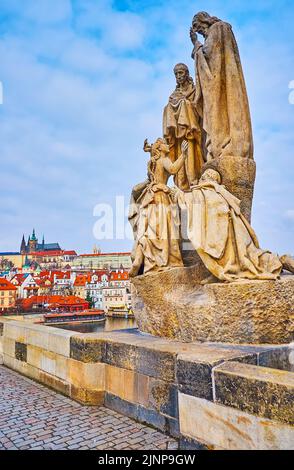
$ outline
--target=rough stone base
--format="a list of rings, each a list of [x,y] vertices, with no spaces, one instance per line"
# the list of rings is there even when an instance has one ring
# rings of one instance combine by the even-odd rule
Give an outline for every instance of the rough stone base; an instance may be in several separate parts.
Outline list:
[[[143,332],[158,336],[175,339],[186,342],[197,341],[208,341],[253,344],[284,344],[293,341],[294,335],[294,275],[283,275],[279,281],[242,281],[234,283],[214,283],[203,286],[198,283],[203,274],[198,267],[178,268],[159,273],[138,276],[132,280],[133,309],[139,329]]]

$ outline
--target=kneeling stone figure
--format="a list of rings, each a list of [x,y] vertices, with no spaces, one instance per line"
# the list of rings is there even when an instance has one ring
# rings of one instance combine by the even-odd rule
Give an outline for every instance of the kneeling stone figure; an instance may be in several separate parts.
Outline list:
[[[213,169],[207,169],[202,176],[197,184],[191,186],[192,193],[182,193],[179,198],[184,199],[188,214],[188,237],[207,269],[213,275],[207,282],[217,279],[230,282],[242,279],[273,280],[278,278],[283,268],[294,273],[294,261],[288,254],[281,257],[268,251],[261,250],[256,234],[240,210],[240,200],[230,193],[221,183],[221,175]]]
[[[148,180],[133,189],[130,208],[129,220],[133,228],[135,241],[132,256],[133,265],[129,273],[130,277],[134,277],[142,271],[146,274],[151,271],[157,271],[174,267],[183,267],[183,263],[180,249],[179,232],[180,224],[178,206],[173,200],[171,189],[167,185],[170,175],[176,175],[183,166],[188,155],[188,144],[185,140],[182,144],[182,154],[173,164],[169,157],[169,146],[164,139],[159,139],[151,146],[145,141],[144,151],[151,153],[151,158],[148,164]]]

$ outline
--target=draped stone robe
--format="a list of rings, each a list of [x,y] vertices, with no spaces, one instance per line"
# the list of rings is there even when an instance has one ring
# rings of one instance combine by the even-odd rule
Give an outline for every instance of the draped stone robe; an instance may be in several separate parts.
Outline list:
[[[222,281],[232,281],[240,279],[255,279],[264,280],[276,279],[282,271],[282,265],[279,257],[269,251],[265,251],[260,248],[257,237],[252,228],[240,211],[240,201],[222,186],[213,181],[206,181],[193,188],[191,193],[182,193],[188,210],[188,236],[201,259],[209,272]]]
[[[188,141],[188,157],[185,163],[174,178],[175,183],[178,188],[182,190],[189,190],[191,184],[200,178],[203,163],[202,152],[202,138],[199,120],[194,101],[195,99],[195,86],[191,82],[187,87],[175,90],[170,97],[168,105],[164,108],[163,119],[163,135],[170,146],[170,158],[174,163],[181,154],[181,145],[184,139]]]
[[[133,229],[135,242],[132,254],[132,262],[136,259],[138,251],[142,252],[144,259],[142,268],[145,274],[151,271],[159,271],[167,268],[176,267],[183,267],[183,263],[180,248],[180,223],[178,206],[173,199],[171,189],[167,186],[167,182],[170,175],[176,175],[185,162],[184,156],[182,154],[174,164],[168,157],[153,158],[153,170],[149,180],[136,186],[132,192],[129,214],[129,221]]]
[[[194,53],[196,69],[196,90],[195,105],[198,113],[203,119],[203,130],[206,134],[206,161],[226,156],[253,158],[253,143],[251,122],[249,106],[244,77],[237,44],[231,26],[223,21],[218,21],[209,28],[207,37],[203,46],[199,47]]]

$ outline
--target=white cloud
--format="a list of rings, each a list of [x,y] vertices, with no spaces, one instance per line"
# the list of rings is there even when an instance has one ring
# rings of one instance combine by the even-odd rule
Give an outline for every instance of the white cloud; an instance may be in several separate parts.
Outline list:
[[[94,0],[72,1],[73,11],[68,10],[68,2],[57,0],[55,12],[44,9],[24,10],[19,8],[19,0],[3,2],[18,19],[12,29],[3,33],[0,43],[1,71],[0,80],[4,83],[5,96],[4,105],[0,107],[0,137],[2,162],[0,192],[1,204],[0,231],[0,250],[15,250],[24,231],[29,232],[35,224],[38,231],[45,232],[47,240],[58,240],[66,247],[81,250],[91,249],[93,242],[92,230],[95,220],[91,214],[96,203],[113,201],[116,194],[124,194],[127,199],[132,185],[145,178],[147,157],[142,150],[143,141],[147,136],[151,141],[161,134],[163,107],[175,85],[172,70],[176,62],[187,62],[193,75],[189,26],[196,6],[190,2],[169,2],[166,8],[160,5],[142,12],[116,11],[108,0]],[[262,245],[275,251],[293,251],[293,225],[285,213],[293,196],[293,107],[288,104],[288,83],[293,77],[291,70],[293,52],[291,40],[277,42],[273,32],[283,20],[282,15],[273,22],[243,21],[233,17],[237,9],[211,1],[199,3],[199,7],[232,21],[239,43],[250,99],[254,128],[257,171],[253,223]],[[110,242],[102,245],[104,249],[129,249],[130,244]],[[255,12],[266,7],[263,2],[256,7],[252,4],[248,8]],[[238,2],[239,12],[247,9]]]

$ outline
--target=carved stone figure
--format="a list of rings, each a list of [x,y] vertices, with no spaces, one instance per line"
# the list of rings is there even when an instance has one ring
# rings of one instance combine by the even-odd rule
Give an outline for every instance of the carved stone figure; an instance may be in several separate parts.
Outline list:
[[[197,80],[195,104],[198,112],[203,118],[203,127],[207,135],[206,141],[207,161],[224,156],[232,156],[248,158],[253,158],[253,141],[249,106],[245,83],[237,43],[234,36],[231,25],[215,17],[211,17],[208,13],[200,12],[194,16],[192,23],[191,37],[194,47],[193,55],[196,62],[196,74]],[[203,46],[197,37],[197,32],[206,38]]]
[[[203,174],[198,184],[192,188],[192,196],[184,194],[188,211],[188,236],[208,271],[215,277],[210,280],[216,282],[216,278],[222,281],[233,281],[243,279],[270,280],[278,278],[283,268],[294,271],[294,262],[289,256],[280,258],[276,255],[260,248],[256,234],[240,210],[240,201],[221,184],[221,175],[213,169],[208,169]]]
[[[151,147],[145,141],[145,150],[151,152],[147,180],[133,188],[132,205],[129,218],[134,230],[135,245],[132,255],[132,307],[140,331],[183,341],[204,341],[240,343],[287,343],[293,339],[293,299],[294,277],[281,272],[285,270],[294,273],[294,259],[288,255],[280,256],[261,248],[250,222],[256,167],[253,157],[253,142],[248,98],[237,44],[230,25],[202,11],[194,17],[190,35],[194,46],[193,55],[196,67],[195,86],[186,65],[178,64],[174,69],[177,85],[164,110],[163,127],[164,139],[159,139]],[[174,175],[176,186],[172,191],[167,185],[169,175]],[[199,42],[197,33],[204,35],[204,45]]]
[[[157,271],[172,267],[179,267],[183,266],[179,243],[179,220],[178,207],[173,200],[171,189],[167,185],[170,175],[176,175],[185,162],[188,156],[188,145],[186,141],[182,143],[182,153],[174,164],[169,157],[169,146],[164,140],[159,138],[151,147],[145,140],[144,150],[151,152],[151,158],[148,164],[148,180],[144,183],[134,188],[132,194],[131,206],[130,210],[129,219],[134,231],[135,244],[132,254],[133,264],[129,275],[133,277],[139,274],[141,269],[145,274],[151,271]]]
[[[253,158],[253,142],[251,120],[248,99],[238,47],[232,29],[231,25],[205,12],[200,12],[194,16],[190,35],[194,48],[192,55],[195,59],[196,77],[196,89],[195,104],[198,114],[202,117],[203,134],[205,138],[206,164],[204,169],[211,167],[219,171],[224,179],[224,183],[233,194],[241,200],[241,210],[249,222],[250,220],[256,167]],[[201,34],[204,38],[204,45],[199,41],[197,33]]]
[[[190,76],[188,67],[184,64],[180,63],[175,66],[174,71],[177,83],[176,88],[170,97],[168,105],[164,108],[163,119],[163,135],[170,147],[170,158],[174,163],[181,154],[181,145],[184,139],[188,141],[188,156],[186,161],[174,178],[175,183],[181,190],[189,190],[191,182],[200,177],[203,161],[201,145],[202,143],[201,130],[199,121],[200,119],[194,103],[196,90],[193,80]]]

